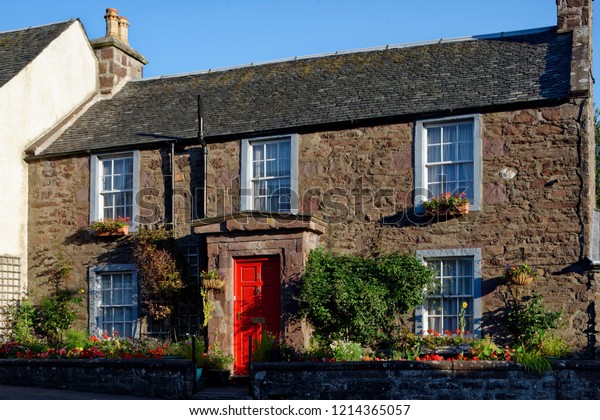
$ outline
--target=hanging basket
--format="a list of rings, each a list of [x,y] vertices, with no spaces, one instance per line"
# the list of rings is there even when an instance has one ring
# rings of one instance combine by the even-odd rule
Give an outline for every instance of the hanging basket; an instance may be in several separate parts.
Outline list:
[[[203,279],[202,282],[203,287],[206,289],[220,290],[224,288],[225,286],[225,281],[220,279]]]
[[[508,278],[509,283],[516,285],[527,285],[531,283],[535,279],[535,275],[531,274],[519,273],[520,274],[513,275]]]

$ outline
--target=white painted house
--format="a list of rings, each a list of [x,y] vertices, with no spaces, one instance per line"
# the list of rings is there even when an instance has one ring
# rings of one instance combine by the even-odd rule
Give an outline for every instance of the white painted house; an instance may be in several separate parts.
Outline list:
[[[24,160],[25,150],[43,136],[62,125],[65,120],[98,92],[98,64],[93,50],[82,25],[77,19],[54,24],[0,33],[0,195],[2,202],[0,209],[0,308],[5,308],[27,290],[27,210],[28,184],[27,165]],[[0,336],[5,328],[4,317],[0,314]]]

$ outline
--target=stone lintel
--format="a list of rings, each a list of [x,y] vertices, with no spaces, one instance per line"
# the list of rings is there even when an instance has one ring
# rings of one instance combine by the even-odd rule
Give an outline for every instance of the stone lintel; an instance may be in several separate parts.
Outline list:
[[[326,223],[309,215],[277,214],[268,214],[252,212],[242,212],[224,216],[202,220],[194,225],[194,233],[199,234],[217,234],[229,232],[250,232],[280,230],[301,230],[313,232],[319,234],[325,233]]]

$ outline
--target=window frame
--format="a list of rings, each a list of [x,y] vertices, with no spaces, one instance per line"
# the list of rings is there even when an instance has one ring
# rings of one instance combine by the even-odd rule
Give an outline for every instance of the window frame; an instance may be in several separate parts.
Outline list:
[[[251,138],[241,140],[240,187],[240,211],[261,211],[254,208],[254,199],[252,183],[252,176],[253,172],[252,163],[252,146],[255,144],[261,144],[286,140],[290,140],[290,189],[291,193],[290,202],[290,210],[282,213],[298,214],[298,134],[287,135],[275,136]]]
[[[90,223],[97,221],[103,220],[104,216],[101,194],[102,190],[102,161],[106,160],[131,157],[133,160],[133,172],[132,189],[133,193],[132,202],[132,216],[129,229],[132,233],[137,230],[139,211],[139,207],[137,201],[137,195],[139,191],[139,170],[140,152],[136,150],[131,152],[107,154],[96,155],[92,155],[90,161],[90,214],[89,218]]]
[[[482,260],[481,248],[465,248],[461,249],[416,250],[416,258],[426,265],[426,259],[446,259],[473,258],[473,306],[472,310],[473,316],[473,328],[472,335],[479,337],[481,336],[482,310],[482,276],[481,272]],[[424,303],[416,308],[415,313],[415,333],[422,334],[428,329],[427,316]]]
[[[102,336],[104,332],[101,327],[103,324],[102,312],[100,309],[102,302],[102,274],[109,274],[130,273],[132,278],[132,318],[134,321],[132,338],[139,338],[139,301],[138,278],[136,267],[134,264],[102,264],[90,267],[88,276],[89,282],[89,333],[92,335]]]
[[[481,114],[469,114],[467,115],[439,118],[415,121],[415,147],[414,170],[415,182],[414,203],[417,210],[423,211],[422,203],[431,197],[428,197],[427,152],[427,130],[428,126],[452,125],[467,121],[473,123],[473,199],[470,203],[469,211],[477,211],[481,210],[482,196],[482,146],[481,123]]]

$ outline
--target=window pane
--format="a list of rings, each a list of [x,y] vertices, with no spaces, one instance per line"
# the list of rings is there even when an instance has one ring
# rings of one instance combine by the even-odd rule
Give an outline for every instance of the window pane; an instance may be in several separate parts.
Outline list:
[[[264,176],[264,164],[262,161],[258,161],[253,163],[253,178],[256,178]]]
[[[258,144],[260,145],[255,145],[252,147],[253,151],[253,160],[256,161],[260,161],[264,159],[264,145],[262,144]]]
[[[278,144],[279,143],[267,143],[266,146],[266,159],[272,159],[277,158]]]
[[[132,189],[133,187],[133,175],[131,174],[129,174],[124,176],[124,189]]]
[[[105,191],[111,191],[112,189],[112,177],[110,176],[104,176],[103,179],[103,183],[102,190]]]
[[[115,159],[114,162],[114,170],[113,168],[114,174],[123,174],[124,172],[124,160],[122,159]]]
[[[104,176],[110,176],[112,173],[112,160],[105,160],[107,161],[102,161],[103,173]]]
[[[441,155],[442,150],[440,145],[432,145],[428,146],[428,152],[427,157],[428,163],[434,163],[441,162],[442,160],[442,153]]]
[[[267,177],[278,176],[278,161],[276,160],[268,160],[266,163],[266,175]]]
[[[473,124],[471,123],[462,123],[458,125],[458,141],[461,142],[468,142],[472,143],[473,141]]]
[[[441,127],[436,127],[434,128],[428,128],[427,131],[427,140],[429,145],[436,144],[440,144],[441,142]]]
[[[443,131],[443,143],[447,144],[448,143],[456,143],[457,141],[457,127],[454,125],[447,125],[449,126],[444,126]]]
[[[129,158],[125,159],[125,173],[129,174],[133,174],[133,158]]]
[[[113,186],[114,190],[116,190],[120,191],[124,189],[125,183],[124,176],[122,175],[115,175],[113,178]]]

